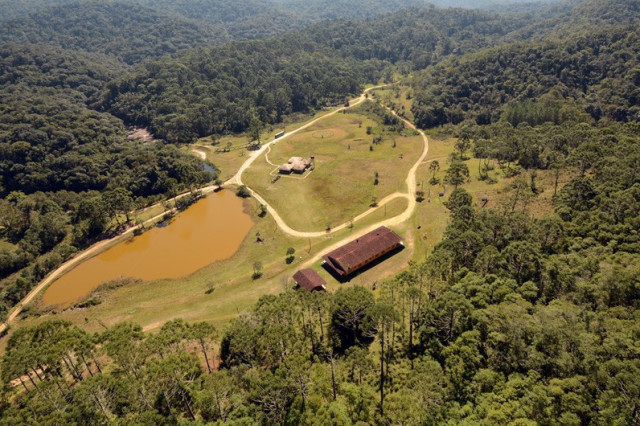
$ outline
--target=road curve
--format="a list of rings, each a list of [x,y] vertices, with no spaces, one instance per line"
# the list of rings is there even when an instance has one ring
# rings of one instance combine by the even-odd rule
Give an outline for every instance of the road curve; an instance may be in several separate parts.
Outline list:
[[[252,195],[257,201],[266,206],[268,212],[282,231],[290,236],[302,238],[315,238],[333,234],[359,221],[396,198],[407,198],[408,206],[401,214],[377,223],[367,228],[367,232],[379,226],[392,226],[405,222],[413,215],[416,205],[416,172],[428,154],[429,142],[425,134],[412,123],[403,117],[398,116],[396,112],[385,106],[389,111],[422,136],[424,144],[424,148],[422,154],[409,171],[406,179],[407,193],[396,192],[387,196],[377,203],[377,206],[369,209],[356,217],[351,221],[346,222],[327,231],[301,231],[291,228],[271,205],[259,194],[251,188],[247,187]],[[256,159],[271,147],[275,142],[305,129],[319,121],[343,110],[358,105],[366,99],[366,94],[371,90],[386,86],[386,85],[369,88],[349,107],[343,107],[317,118],[280,138],[272,140],[253,153],[250,158],[245,161],[236,174],[225,183],[243,185],[242,174]],[[360,231],[352,235],[353,239],[359,236]]]
[[[164,216],[168,212],[164,212],[147,220],[141,225],[129,228],[124,232],[106,240],[99,241],[75,257],[71,258],[48,275],[21,300],[13,309],[8,316],[4,323],[0,324],[0,334],[4,332],[10,323],[21,313],[25,306],[29,303],[42,291],[51,283],[88,258],[100,252],[106,245],[123,239],[130,234],[136,229],[147,224],[155,222]]]
[[[416,186],[416,171],[428,154],[429,144],[426,135],[406,119],[399,117],[406,125],[415,130],[422,136],[424,143],[424,149],[422,155],[410,170],[406,179],[408,193],[397,192],[389,195],[380,201],[377,207],[369,209],[350,221],[333,228],[329,231],[307,232],[298,231],[289,227],[286,223],[264,198],[249,188],[254,198],[259,202],[265,205],[279,227],[286,233],[295,237],[308,238],[325,236],[337,232],[362,219],[389,202],[397,198],[407,198],[408,206],[403,213],[372,225],[351,234],[348,238],[356,238],[380,226],[393,226],[404,222],[412,216],[416,206],[415,194]],[[4,332],[10,323],[22,312],[23,308],[51,283],[88,258],[98,253],[107,245],[122,239],[139,227],[133,227],[120,234],[107,240],[100,241],[63,264],[52,272],[27,294],[11,311],[4,323],[0,324],[0,334]],[[342,107],[317,118],[302,126],[262,146],[259,150],[252,152],[251,156],[244,162],[236,174],[225,183],[242,185],[242,175],[249,166],[277,140],[281,140],[307,128],[319,121],[365,101],[368,92],[388,85],[381,85],[366,89],[361,96],[351,103],[350,107]],[[340,246],[343,242],[339,242],[317,253],[313,258],[307,261],[304,265],[309,265],[328,252]],[[199,189],[204,195],[213,191],[219,186],[212,185]],[[141,226],[155,222],[168,212],[164,212],[144,222]],[[188,193],[180,195],[169,201],[175,200],[187,195]],[[397,116],[395,112],[388,108],[387,109]]]

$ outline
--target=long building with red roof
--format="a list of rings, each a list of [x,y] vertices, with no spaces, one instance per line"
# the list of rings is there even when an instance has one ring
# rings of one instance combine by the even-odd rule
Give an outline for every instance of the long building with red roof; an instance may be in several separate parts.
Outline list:
[[[361,237],[356,239],[337,249],[329,253],[323,257],[323,265],[340,278],[344,278],[352,274],[385,255],[402,246],[402,238],[388,228],[383,226]]]

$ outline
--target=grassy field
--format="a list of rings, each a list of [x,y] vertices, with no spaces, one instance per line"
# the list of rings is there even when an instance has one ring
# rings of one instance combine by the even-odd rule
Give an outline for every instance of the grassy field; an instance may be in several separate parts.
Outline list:
[[[16,247],[17,246],[13,244],[8,241],[4,240],[5,239],[0,239],[0,250],[4,250],[13,251]]]
[[[448,211],[443,204],[454,188],[443,184],[430,185],[429,181],[434,174],[428,169],[432,161],[437,160],[441,169],[436,173],[436,177],[442,181],[449,166],[449,156],[454,150],[455,139],[450,137],[444,137],[433,132],[429,136],[430,144],[429,155],[417,172],[417,183],[425,191],[425,201],[419,203],[411,222],[416,238],[416,247],[415,260],[421,260],[430,253],[433,247],[441,238],[448,222]],[[484,208],[490,208],[500,210],[510,210],[513,206],[513,185],[517,178],[506,178],[499,166],[494,161],[494,169],[488,173],[494,182],[483,181],[479,179],[479,159],[472,158],[465,161],[470,171],[470,181],[461,186],[473,196],[475,208],[483,208],[483,198],[488,198],[488,203]],[[552,202],[554,178],[552,171],[538,171],[536,182],[538,187],[541,192],[526,203],[519,202],[515,205],[517,210],[525,210],[534,217],[540,217],[553,213],[553,206]],[[530,183],[530,172],[524,172],[519,177]],[[560,180],[560,187],[568,180],[568,176],[562,176]],[[439,195],[442,191],[446,195],[442,197]]]
[[[407,119],[412,122],[414,117],[411,111],[413,90],[409,87],[403,86],[389,86],[372,91],[373,98],[380,100],[382,104],[390,106],[395,110],[403,115]]]
[[[40,316],[30,316],[14,325],[20,327],[42,321],[53,316],[81,325],[91,331],[97,331],[121,321],[130,320],[151,328],[173,318],[183,318],[190,321],[205,320],[221,325],[241,312],[248,310],[263,295],[277,293],[292,284],[289,279],[299,268],[302,263],[308,260],[324,247],[349,236],[349,234],[383,219],[397,215],[406,209],[407,201],[403,199],[396,199],[352,227],[327,237],[310,240],[286,237],[269,216],[262,218],[256,217],[257,205],[254,200],[247,200],[246,208],[256,224],[235,255],[230,259],[212,264],[183,279],[159,281],[135,284],[110,291],[100,305],[81,309],[71,309],[57,313],[45,313]],[[405,266],[410,257],[408,252],[399,255],[357,277],[352,283],[369,284],[380,277],[395,274]],[[256,280],[252,280],[253,264],[259,260],[263,265],[263,276]],[[295,261],[288,265],[285,260],[288,246],[296,249]],[[341,285],[326,274],[330,290],[336,289]],[[259,232],[264,242],[257,243],[255,234]],[[314,268],[320,271],[320,263],[315,261]],[[212,286],[215,291],[206,294]]]
[[[404,180],[409,169],[416,161],[423,149],[422,139],[418,136],[407,136],[384,134],[382,143],[372,145],[373,136],[367,134],[367,126],[377,132],[380,124],[360,114],[336,114],[287,139],[277,142],[268,153],[259,158],[244,176],[243,181],[268,200],[290,226],[300,231],[317,231],[346,222],[369,208],[373,197],[379,200],[396,191],[406,191]],[[273,183],[277,165],[284,163],[292,156],[315,157],[315,169],[304,179],[283,176]],[[375,171],[379,176],[379,185],[374,185]]]
[[[197,155],[194,151],[198,151],[204,153],[208,161],[213,164],[220,172],[220,176],[222,180],[227,180],[233,176],[246,159],[248,154],[247,150],[243,148],[237,149],[232,149],[227,152],[216,152],[217,149],[226,148],[236,148],[245,145],[250,142],[250,137],[247,133],[238,135],[227,135],[220,137],[213,137],[209,136],[200,139],[193,144],[189,145],[184,148],[185,151]],[[328,110],[322,110],[312,114],[296,114],[287,118],[284,122],[274,126],[266,126],[261,135],[261,143],[272,141],[276,133],[283,130],[289,131],[299,127],[321,115],[326,114]],[[215,146],[213,143],[215,139]]]
[[[56,313],[55,317],[71,321],[91,331],[97,331],[121,321],[130,320],[152,329],[173,318],[183,318],[188,321],[207,320],[220,327],[239,313],[250,309],[262,295],[277,293],[292,285],[290,278],[300,267],[322,249],[343,239],[359,229],[401,213],[407,206],[406,199],[396,199],[347,229],[325,237],[313,239],[292,238],[283,234],[269,215],[263,218],[257,217],[257,201],[248,199],[245,206],[256,224],[237,252],[230,259],[214,263],[185,278],[135,284],[110,291],[100,305]],[[422,142],[420,137],[396,137],[397,148],[393,148],[389,135],[370,152],[371,136],[366,134],[367,125],[379,130],[378,124],[366,117],[356,114],[337,114],[292,137],[278,142],[267,156],[275,164],[286,161],[291,155],[316,156],[316,169],[304,180],[282,178],[272,185],[270,173],[274,168],[263,155],[246,173],[245,181],[268,199],[290,225],[301,230],[323,230],[329,220],[335,226],[367,209],[373,194],[380,199],[385,195],[404,188],[406,172],[420,154]],[[435,177],[443,179],[455,141],[434,131],[429,134],[429,155],[418,170],[417,183],[425,191],[425,200],[418,204],[414,216],[407,222],[393,229],[405,238],[407,249],[343,284],[337,282],[316,262],[311,266],[326,280],[329,291],[334,291],[342,286],[357,285],[370,286],[375,282],[400,272],[411,260],[423,260],[441,238],[449,219],[444,202],[454,188],[430,184],[429,164],[436,159],[441,166]],[[506,178],[497,165],[489,174],[494,183],[478,180],[478,159],[468,159],[467,163],[472,178],[463,187],[473,195],[476,206],[481,207],[481,198],[489,198],[487,208],[504,209],[512,207],[514,178]],[[538,217],[552,212],[553,179],[552,172],[538,172],[537,182],[542,191],[525,205],[521,203],[515,207]],[[20,327],[53,317],[51,312],[38,316],[30,316],[14,325]],[[256,280],[251,278],[254,262],[262,262],[263,276]],[[240,156],[228,159],[229,174],[244,161]],[[290,265],[285,262],[287,247],[296,249],[294,262]],[[379,185],[373,186],[373,171],[379,171]],[[219,167],[222,162],[214,160],[211,149],[207,157]],[[530,176],[526,172],[520,177],[529,182]],[[264,242],[255,242],[258,232]],[[156,210],[143,213],[153,216]],[[239,155],[233,152],[220,155]],[[567,180],[562,176],[560,185]]]

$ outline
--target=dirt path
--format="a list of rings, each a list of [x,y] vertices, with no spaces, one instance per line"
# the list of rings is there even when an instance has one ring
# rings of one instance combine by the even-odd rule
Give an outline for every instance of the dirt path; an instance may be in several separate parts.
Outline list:
[[[243,185],[242,180],[242,175],[251,165],[251,164],[274,144],[278,141],[285,139],[301,131],[306,129],[315,124],[319,121],[334,115],[346,109],[359,105],[367,99],[367,94],[372,90],[387,86],[388,85],[379,85],[365,90],[360,97],[350,101],[349,107],[344,107],[338,108],[313,120],[298,128],[287,133],[279,138],[271,140],[271,141],[263,145],[257,150],[252,152],[248,159],[243,163],[235,175],[226,182],[226,184],[232,184]]]
[[[204,161],[208,158],[207,157],[206,153],[199,149],[195,148],[191,150],[194,153]]]
[[[427,136],[406,119],[399,117],[411,128],[415,130],[422,136],[424,143],[424,149],[422,155],[410,170],[406,180],[408,193],[397,192],[389,195],[380,201],[377,207],[369,209],[353,219],[354,223],[362,219],[391,201],[402,197],[408,199],[408,208],[399,215],[369,226],[350,235],[349,239],[357,238],[380,226],[391,226],[403,223],[412,216],[416,206],[415,194],[416,180],[416,171],[428,154],[429,146]],[[85,260],[98,253],[110,244],[122,240],[138,227],[131,227],[121,234],[107,240],[100,241],[66,262],[51,273],[27,294],[24,299],[15,306],[8,316],[6,321],[0,325],[0,333],[4,332],[8,326],[36,296],[55,280]],[[336,114],[344,110],[358,105],[367,99],[366,94],[370,91],[387,85],[382,85],[366,89],[360,97],[350,102],[350,106],[339,108],[329,113],[319,117],[277,139],[271,141],[252,153],[234,176],[224,183],[242,185],[242,174],[256,159],[278,140],[284,139],[309,127],[321,120]],[[267,209],[283,232],[296,237],[307,238],[326,236],[339,231],[350,225],[350,221],[333,228],[329,231],[307,232],[298,231],[291,228],[285,222],[266,200],[254,191],[250,189],[253,196],[257,201],[267,206]],[[342,245],[342,240],[327,248],[305,263],[305,265],[309,265],[328,252]],[[164,212],[144,222],[140,227],[155,222],[168,212]],[[200,189],[203,195],[216,189],[218,185],[211,185]],[[206,158],[206,154],[199,150],[193,149],[199,156]],[[168,201],[174,201],[189,194],[184,193]],[[395,112],[389,109],[393,114],[397,116]]]
[[[21,313],[24,307],[28,304],[42,291],[51,283],[85,260],[102,251],[104,247],[112,243],[122,240],[140,226],[143,226],[154,222],[165,216],[166,211],[145,221],[142,225],[131,227],[121,234],[106,240],[99,241],[75,257],[72,258],[53,271],[47,276],[23,298],[21,302],[17,304],[8,316],[6,321],[0,325],[0,333],[4,332],[9,324]]]
[[[349,235],[348,239],[351,240],[358,238],[368,233],[381,226],[392,226],[401,224],[410,219],[414,212],[417,204],[416,197],[416,172],[421,165],[428,154],[429,146],[428,139],[424,132],[418,129],[410,122],[406,119],[399,117],[406,125],[415,130],[422,136],[424,144],[424,149],[422,154],[410,170],[405,181],[408,189],[408,194],[395,193],[388,196],[383,201],[401,197],[408,198],[409,204],[403,213],[394,217],[376,223]],[[307,268],[316,262],[326,254],[344,245],[344,239],[320,251],[313,257],[304,263],[301,268]],[[360,215],[357,219],[365,216],[372,211],[370,210]],[[395,112],[390,110],[393,114],[397,116]]]
[[[0,324],[0,334],[6,330],[9,324],[15,320],[15,319],[30,302],[51,283],[84,261],[91,257],[100,253],[106,246],[123,240],[136,229],[156,222],[166,214],[177,211],[175,208],[159,214],[147,220],[140,225],[129,228],[124,232],[109,239],[103,240],[96,243],[84,251],[80,253],[63,264],[48,275],[21,300],[13,309],[9,314],[4,323]],[[207,187],[200,189],[203,195],[212,192],[218,186],[212,185]],[[167,201],[171,202],[181,198],[190,193],[185,193]],[[154,207],[160,204],[160,203],[150,207]]]
[[[316,238],[332,234],[340,231],[354,223],[356,223],[396,198],[404,198],[408,199],[408,205],[404,212],[396,216],[367,227],[365,232],[360,231],[350,236],[356,238],[380,226],[390,226],[397,225],[406,221],[413,215],[416,205],[416,172],[427,156],[429,148],[429,141],[425,134],[406,119],[398,116],[395,111],[386,108],[393,114],[404,122],[407,126],[416,131],[423,137],[424,147],[422,154],[409,171],[406,179],[407,193],[395,192],[382,199],[375,207],[371,208],[349,221],[333,228],[329,231],[301,231],[291,228],[271,205],[259,194],[255,190],[248,188],[251,194],[257,201],[266,206],[267,210],[282,231],[291,236],[302,238]],[[271,147],[277,140],[273,140],[254,153],[241,167],[234,177],[227,182],[242,185],[242,173],[263,153],[270,153]],[[282,139],[309,127],[319,121],[335,114],[347,108],[343,107],[320,117],[293,131],[280,138]],[[349,108],[358,105],[366,99],[368,91],[385,86],[377,86],[366,90]]]

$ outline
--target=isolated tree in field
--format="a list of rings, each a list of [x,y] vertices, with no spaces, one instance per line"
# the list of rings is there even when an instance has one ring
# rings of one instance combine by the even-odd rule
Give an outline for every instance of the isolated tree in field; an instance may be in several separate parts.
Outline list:
[[[247,186],[246,185],[242,185],[238,187],[237,192],[237,196],[243,198],[247,198],[251,196],[250,192]]]
[[[221,190],[224,182],[221,178],[217,177],[214,182],[217,187],[217,190]]]
[[[291,247],[289,247],[286,252],[287,257],[286,258],[286,262],[287,264],[291,264],[294,261],[295,257],[295,248]]]
[[[468,167],[463,163],[458,161],[454,161],[450,166],[445,175],[444,181],[447,183],[452,185],[456,188],[461,185],[468,182],[470,174]]]
[[[262,262],[258,261],[255,261],[253,265],[253,273],[252,277],[253,279],[257,279],[261,277],[263,273],[263,266]]]
[[[458,152],[461,159],[464,159],[465,154],[471,147],[471,142],[470,135],[468,131],[464,130],[462,134],[455,144],[455,148]]]
[[[438,183],[438,181],[436,177],[436,173],[440,170],[440,165],[438,161],[439,160],[435,160],[431,162],[429,166],[429,170],[432,174],[432,176],[430,182],[433,185]]]

